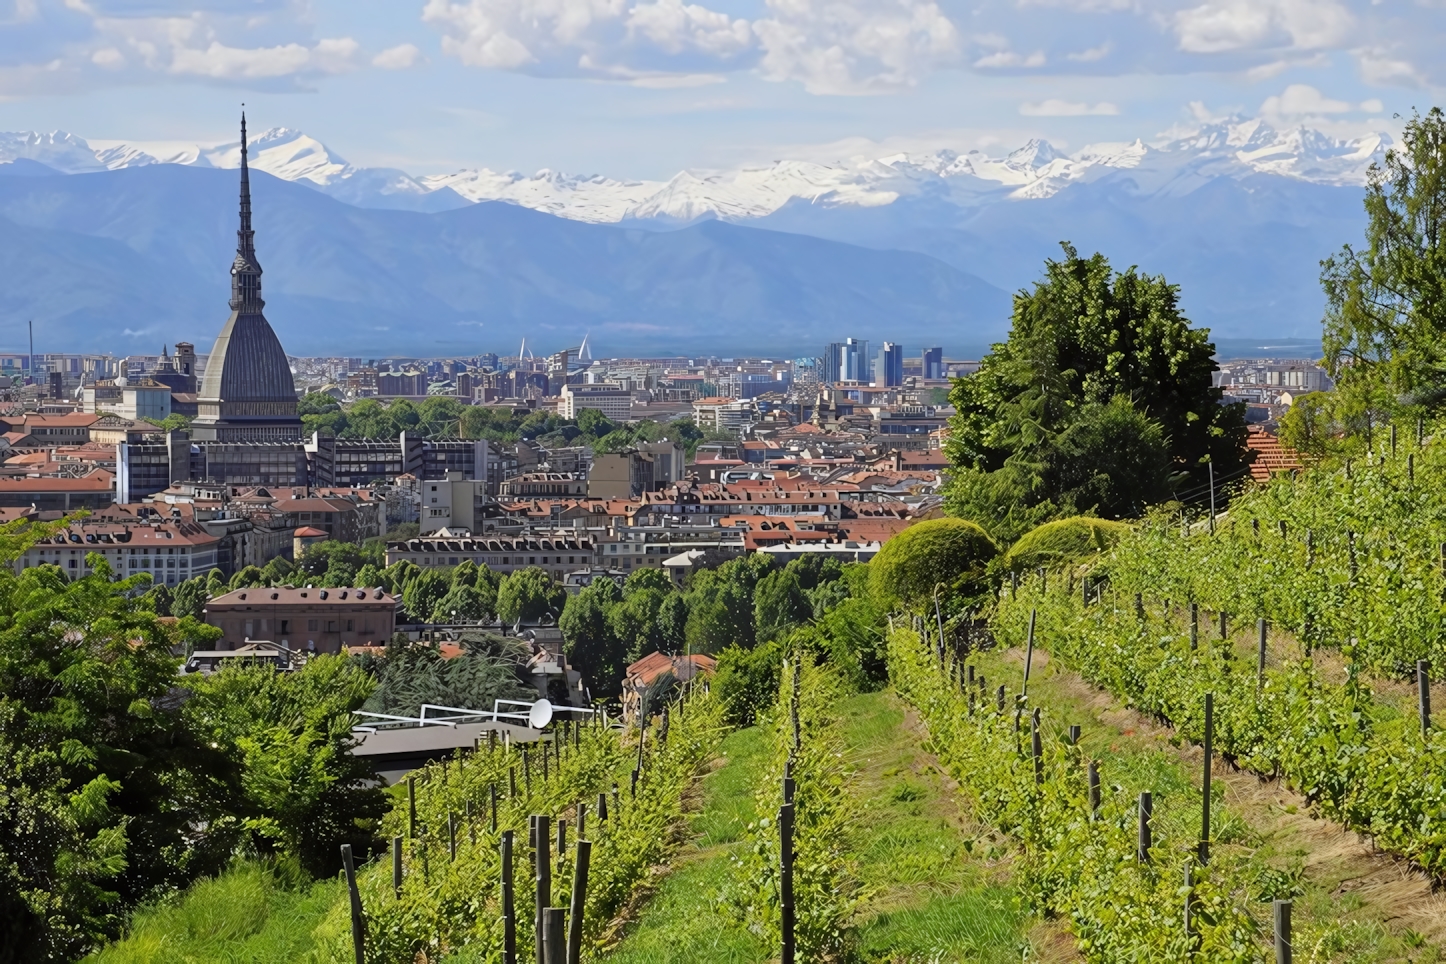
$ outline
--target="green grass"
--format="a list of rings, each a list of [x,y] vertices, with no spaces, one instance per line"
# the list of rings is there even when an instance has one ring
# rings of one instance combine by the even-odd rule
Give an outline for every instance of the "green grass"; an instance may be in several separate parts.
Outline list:
[[[852,696],[844,704],[846,731],[857,769],[854,784],[862,809],[858,872],[867,895],[856,929],[855,956],[865,962],[996,962],[1019,961],[1028,921],[1018,907],[1003,864],[994,858],[1004,853],[979,836],[958,808],[958,802],[920,746],[917,734],[906,728],[902,703],[889,692]]]
[[[97,964],[195,964],[218,962],[226,964],[270,964],[307,961],[315,944],[314,933],[324,925],[333,908],[344,898],[344,885],[332,879],[298,887],[258,862],[239,863],[220,876],[199,882],[173,900],[137,911],[127,937],[86,959]]]
[[[617,948],[604,957],[611,964],[762,964],[773,956],[760,939],[715,906],[720,889],[731,873],[733,852],[741,845],[746,827],[756,817],[754,789],[765,764],[766,744],[762,732],[753,727],[729,735],[723,743],[724,764],[703,780],[703,807],[690,824],[695,837],[676,859],[672,870],[663,880]]]

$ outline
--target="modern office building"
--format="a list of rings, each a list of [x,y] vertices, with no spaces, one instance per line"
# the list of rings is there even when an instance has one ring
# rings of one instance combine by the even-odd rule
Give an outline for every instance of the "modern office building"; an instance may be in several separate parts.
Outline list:
[[[828,384],[845,381],[869,382],[872,367],[868,341],[852,338],[848,338],[841,342],[830,343],[826,348],[823,360],[823,383]]]
[[[903,385],[903,348],[899,344],[886,341],[882,345],[875,361],[872,381],[883,388]]]
[[[945,372],[943,362],[943,352],[942,347],[933,347],[923,350],[923,378],[928,379],[941,379],[945,377]]]

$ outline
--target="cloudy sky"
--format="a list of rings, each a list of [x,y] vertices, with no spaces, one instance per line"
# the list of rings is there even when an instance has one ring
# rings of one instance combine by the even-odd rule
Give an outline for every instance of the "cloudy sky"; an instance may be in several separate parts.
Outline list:
[[[786,158],[830,159],[903,150],[982,147],[996,152],[1038,135],[1070,149],[1095,141],[1152,139],[1163,131],[1230,114],[1262,116],[1276,125],[1303,123],[1341,135],[1398,128],[1391,115],[1435,103],[1446,80],[1446,0],[700,0],[95,0],[0,0],[0,130],[67,130],[88,138],[215,143],[232,138],[236,110],[244,100],[254,126],[302,128],[355,164],[397,166],[421,175],[474,166],[663,178],[684,167],[716,167]]]

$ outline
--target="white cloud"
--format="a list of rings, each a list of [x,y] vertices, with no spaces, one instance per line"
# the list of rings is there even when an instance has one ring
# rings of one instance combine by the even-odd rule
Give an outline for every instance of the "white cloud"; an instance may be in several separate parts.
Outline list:
[[[323,73],[340,73],[354,68],[354,57],[358,49],[358,43],[350,38],[323,39],[310,48],[294,43],[264,48],[235,48],[213,41],[205,49],[181,47],[174,50],[170,67],[171,73],[230,79],[257,79],[282,77],[304,72]]]
[[[1099,45],[1082,51],[1065,54],[1067,60],[1083,63],[1097,62],[1106,58],[1114,47],[1109,41]]]
[[[1261,105],[1260,114],[1269,119],[1292,118],[1324,114],[1352,112],[1353,107],[1350,103],[1325,97],[1317,88],[1304,84],[1291,84],[1281,94],[1268,97]]]
[[[410,68],[422,60],[422,54],[419,48],[410,43],[405,43],[383,50],[372,58],[371,64],[382,69],[395,70]]]
[[[725,14],[697,5],[683,3],[679,0],[656,0],[656,2],[637,5],[630,11],[626,21],[629,34],[645,37],[667,53],[677,54],[693,50],[724,57],[745,51],[753,44],[753,32],[748,20],[731,19]]]
[[[103,47],[93,52],[90,58],[92,63],[103,68],[114,70],[124,67],[126,63],[124,55],[114,47]]]
[[[1349,39],[1356,20],[1345,6],[1335,0],[1210,0],[1206,3],[1179,12],[1175,15],[1174,24],[1180,49],[1187,52],[1209,54],[1251,49],[1289,49],[1310,50],[1337,47]]]
[[[1120,110],[1115,104],[1108,102],[1100,102],[1093,105],[1082,102],[1071,102],[1059,99],[1047,99],[1037,103],[1026,102],[1020,105],[1019,112],[1023,116],[1046,117],[1095,116],[1112,116],[1120,114]]]
[[[958,61],[961,43],[959,31],[933,0],[768,0],[769,16],[752,24],[763,49],[761,72],[771,80],[799,80],[810,92],[833,94],[871,93],[912,86],[929,73]]]
[[[1035,51],[1027,56],[1011,51],[999,51],[974,60],[973,66],[980,69],[999,68],[1035,68],[1044,66],[1046,62],[1046,57],[1043,51]]]
[[[1377,46],[1355,50],[1355,53],[1362,77],[1367,83],[1379,85],[1396,85],[1414,87],[1427,86],[1427,80],[1422,71],[1408,60],[1385,48]]]
[[[1369,113],[1380,113],[1385,110],[1383,102],[1379,99],[1372,98],[1360,103],[1359,108],[1361,111]]]

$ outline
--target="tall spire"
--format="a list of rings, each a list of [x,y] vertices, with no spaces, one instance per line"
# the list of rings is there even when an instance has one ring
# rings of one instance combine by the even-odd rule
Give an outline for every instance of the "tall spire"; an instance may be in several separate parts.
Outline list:
[[[251,217],[251,204],[245,115],[243,110],[241,121],[241,152],[238,244],[236,257],[232,266],[232,295],[229,307],[243,314],[260,313],[265,304],[260,295],[260,278],[262,271],[256,258]]]

